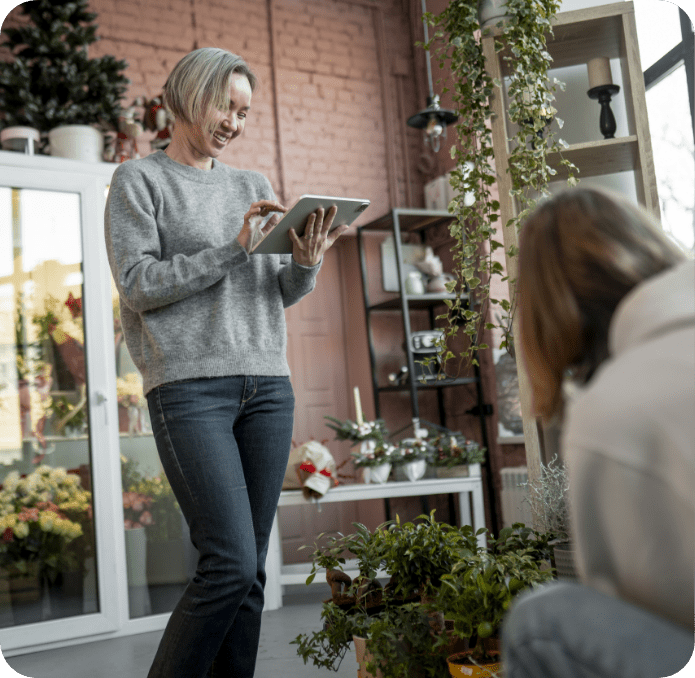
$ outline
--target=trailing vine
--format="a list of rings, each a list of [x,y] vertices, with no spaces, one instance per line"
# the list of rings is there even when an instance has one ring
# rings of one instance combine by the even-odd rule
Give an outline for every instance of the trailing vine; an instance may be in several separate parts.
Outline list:
[[[447,210],[456,217],[450,227],[455,280],[447,284],[448,291],[464,290],[470,292],[470,299],[460,295],[454,300],[446,300],[447,311],[436,319],[446,321],[437,356],[443,365],[457,358],[450,346],[452,341],[461,331],[469,338],[468,346],[459,352],[459,369],[463,362],[477,365],[476,352],[490,347],[481,341],[483,330],[501,329],[503,337],[500,347],[513,353],[512,325],[515,307],[514,280],[510,280],[511,300],[490,298],[490,285],[493,275],[505,276],[502,265],[493,259],[493,253],[504,245],[497,236],[497,224],[500,220],[500,203],[493,196],[491,188],[496,181],[491,127],[491,96],[501,94],[502,83],[493,79],[486,70],[482,39],[491,29],[480,29],[477,0],[452,0],[440,15],[425,14],[425,18],[435,29],[434,36],[424,48],[430,49],[435,42],[443,42],[435,51],[441,68],[447,66],[453,80],[452,98],[460,120],[456,123],[457,142],[451,147],[451,156],[457,163],[450,180],[455,196]],[[509,168],[513,195],[517,202],[519,213],[506,224],[517,229],[540,200],[549,195],[548,184],[558,172],[548,164],[548,154],[562,150],[567,144],[556,136],[552,122],[561,128],[563,124],[553,104],[557,88],[564,89],[564,84],[547,76],[553,60],[546,48],[547,35],[552,34],[551,21],[560,7],[560,0],[507,0],[507,16],[494,47],[497,52],[509,47],[503,58],[509,67],[508,96],[508,117],[517,130],[510,142]],[[576,168],[568,159],[561,159],[568,173],[568,185],[576,185]],[[501,308],[502,315],[491,321],[494,306]],[[512,246],[506,252],[511,258],[519,252]]]

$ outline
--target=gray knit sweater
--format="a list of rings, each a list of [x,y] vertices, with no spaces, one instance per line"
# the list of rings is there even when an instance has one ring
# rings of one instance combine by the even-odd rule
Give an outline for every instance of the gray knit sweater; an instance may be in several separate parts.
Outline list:
[[[236,238],[243,224],[243,216],[255,200],[276,199],[269,181],[258,172],[233,169],[213,159],[212,169],[206,171],[175,162],[160,150],[146,158],[124,162],[114,173],[105,210],[105,239],[110,266],[120,297],[121,320],[129,353],[143,377],[144,394],[164,383],[186,379],[235,375],[289,376],[290,372],[286,357],[287,337],[284,308],[297,302],[314,288],[319,265],[309,268],[297,264],[290,255],[248,255]]]

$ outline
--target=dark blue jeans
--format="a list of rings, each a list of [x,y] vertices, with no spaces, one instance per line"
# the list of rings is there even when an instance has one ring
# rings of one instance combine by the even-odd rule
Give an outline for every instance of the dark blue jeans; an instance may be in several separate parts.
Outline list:
[[[255,668],[264,600],[265,564],[269,538],[291,446],[295,397],[288,377],[234,376],[173,382],[153,389],[147,397],[154,436],[162,465],[190,529],[191,540],[200,554],[196,573],[171,615],[147,678],[252,678]]]

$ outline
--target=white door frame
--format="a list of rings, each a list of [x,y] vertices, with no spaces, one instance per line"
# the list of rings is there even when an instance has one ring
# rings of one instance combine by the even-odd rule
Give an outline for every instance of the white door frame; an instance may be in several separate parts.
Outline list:
[[[99,613],[90,614],[0,630],[0,644],[4,656],[9,656],[148,631],[163,629],[170,614],[161,614],[133,620],[129,618],[118,426],[110,270],[105,248],[103,219],[106,189],[117,166],[109,163],[92,163],[0,151],[0,185],[20,188],[78,193],[80,197],[83,259],[85,326],[91,462],[93,492]]]

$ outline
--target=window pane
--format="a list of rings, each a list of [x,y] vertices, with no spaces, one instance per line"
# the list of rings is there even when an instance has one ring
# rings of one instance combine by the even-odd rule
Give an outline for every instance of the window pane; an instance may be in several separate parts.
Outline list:
[[[111,280],[116,346],[115,352],[123,499],[130,618],[172,612],[194,572],[198,556],[190,540],[189,531],[161,465],[151,429],[147,404],[143,394],[142,378],[131,358],[124,339],[120,322],[119,297],[113,278]]]
[[[640,56],[643,70],[646,70],[674,47],[681,42],[682,38],[678,8],[676,4],[663,0],[635,0],[634,5],[638,39],[640,46]]]
[[[649,89],[646,96],[663,226],[666,231],[685,248],[695,252],[695,154],[688,97],[685,69],[682,65],[666,78]]]
[[[83,292],[80,194],[0,187],[0,628],[99,612],[91,488],[91,454],[87,403],[86,362],[82,305]]]

